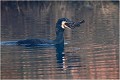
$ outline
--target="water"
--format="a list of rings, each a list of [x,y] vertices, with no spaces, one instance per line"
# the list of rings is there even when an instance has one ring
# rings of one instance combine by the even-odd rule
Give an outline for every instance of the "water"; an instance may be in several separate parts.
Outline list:
[[[1,39],[3,42],[10,41],[16,41],[20,39],[32,38],[36,38],[55,39],[55,24],[57,20],[58,19],[62,17],[67,17],[75,21],[77,21],[83,19],[85,20],[85,23],[79,27],[72,30],[65,30],[65,38],[66,44],[65,42],[64,52],[62,52],[59,56],[58,52],[54,46],[44,47],[40,46],[34,47],[29,47],[13,45],[2,45],[1,48],[1,78],[4,79],[118,79],[119,77],[119,66],[118,37],[118,4],[114,2],[92,2],[76,2],[78,1],[72,2],[49,2],[45,1],[47,2],[23,2],[25,3],[20,2],[18,3],[14,2],[10,3],[4,2],[2,4],[2,16]],[[81,12],[81,14],[78,13]]]
[[[62,79],[83,79],[98,78],[102,79],[102,78],[116,79],[118,76],[118,56],[116,48],[118,46],[114,45],[109,45],[93,44],[94,43],[90,44],[83,45],[79,47],[74,46],[70,46],[69,44],[65,46],[65,51],[64,53],[65,55],[62,62],[61,63],[59,59],[57,59],[56,54],[57,54],[54,47],[45,48],[37,47],[30,47],[12,46],[2,46],[2,53],[1,57],[2,63],[1,67],[2,71],[2,78],[12,79]]]

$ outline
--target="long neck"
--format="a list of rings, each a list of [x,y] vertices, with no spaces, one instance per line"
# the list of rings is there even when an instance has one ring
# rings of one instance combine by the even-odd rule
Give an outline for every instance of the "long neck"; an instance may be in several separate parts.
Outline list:
[[[57,30],[56,33],[56,39],[54,40],[55,42],[55,44],[64,44],[64,31],[60,30]]]
[[[55,43],[56,51],[57,55],[56,53],[57,64],[60,65],[64,63],[64,36],[63,38],[64,31],[58,30],[56,33],[56,37],[55,41],[56,45]],[[63,66],[58,66],[62,68],[65,66],[61,65]]]

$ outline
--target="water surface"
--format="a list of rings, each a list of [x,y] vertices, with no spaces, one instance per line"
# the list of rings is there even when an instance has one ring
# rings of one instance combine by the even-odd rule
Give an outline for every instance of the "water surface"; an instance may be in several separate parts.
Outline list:
[[[29,38],[36,38],[55,39],[55,24],[57,20],[58,19],[62,17],[66,17],[75,21],[80,21],[78,20],[85,19],[85,23],[79,27],[72,30],[65,30],[65,40],[68,44],[65,45],[63,54],[62,55],[58,55],[54,46],[50,47],[28,47],[12,45],[2,45],[1,48],[1,78],[4,79],[118,79],[119,75],[119,67],[118,62],[119,64],[118,39],[118,29],[119,27],[118,22],[119,24],[118,15],[118,10],[119,10],[117,2],[112,2],[108,1],[104,2],[105,1],[101,2],[94,1],[96,2],[87,2],[82,1],[82,2],[78,1],[72,2],[55,2],[53,1],[49,2],[45,1],[47,2],[2,2],[1,29],[1,37],[2,41],[14,41]]]

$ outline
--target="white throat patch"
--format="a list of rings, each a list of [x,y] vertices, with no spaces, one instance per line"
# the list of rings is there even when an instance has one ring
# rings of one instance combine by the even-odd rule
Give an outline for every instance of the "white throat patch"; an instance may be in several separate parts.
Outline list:
[[[62,21],[62,22],[61,26],[64,30],[65,26],[66,21]]]
[[[64,29],[65,29],[65,27],[69,29],[71,29],[69,27],[64,24],[67,23],[66,21],[62,21],[61,27]]]

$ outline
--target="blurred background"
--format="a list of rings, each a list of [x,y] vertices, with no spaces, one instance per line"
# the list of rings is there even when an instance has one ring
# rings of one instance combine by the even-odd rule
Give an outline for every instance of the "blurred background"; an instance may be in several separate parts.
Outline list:
[[[85,20],[85,23],[81,25],[81,27],[76,28],[73,30],[66,30],[65,33],[65,40],[71,42],[65,48],[65,52],[66,56],[65,61],[65,66],[67,66],[64,70],[60,70],[62,69],[55,66],[57,65],[55,57],[56,53],[54,48],[41,49],[41,48],[37,49],[25,48],[17,46],[1,46],[1,78],[4,79],[60,79],[114,79],[118,79],[119,77],[119,56],[118,46],[119,42],[119,2],[117,1],[1,1],[1,41],[9,41],[30,38],[38,38],[55,39],[55,26],[58,19],[61,18],[65,17],[71,19],[69,20],[76,21]]]

